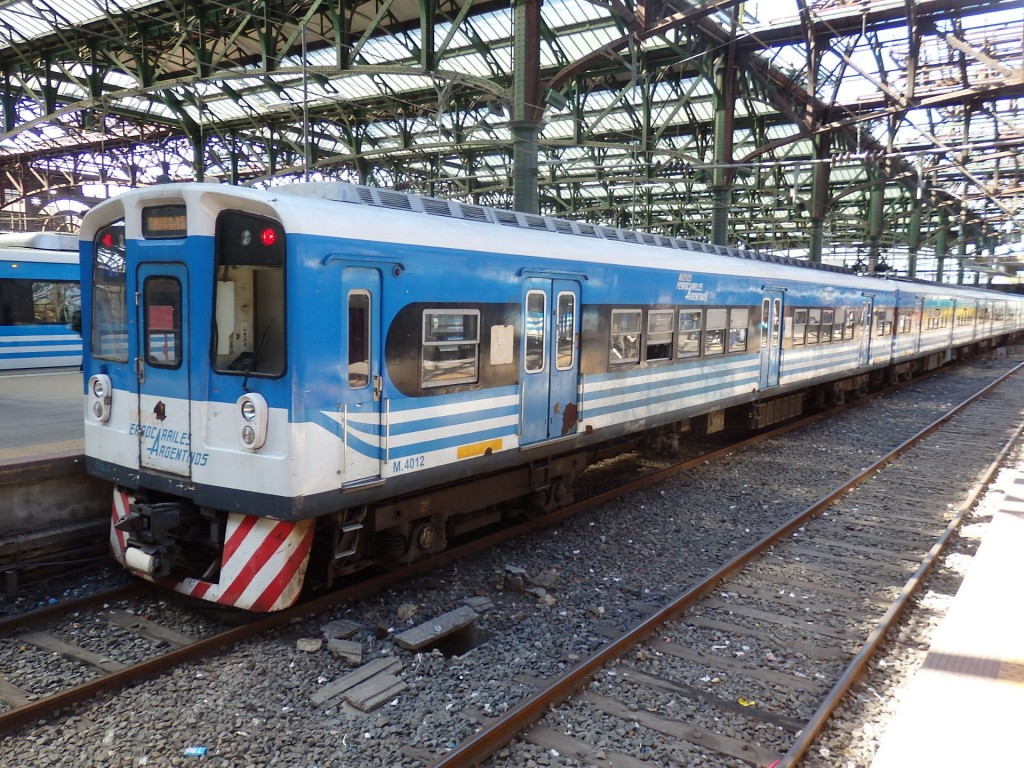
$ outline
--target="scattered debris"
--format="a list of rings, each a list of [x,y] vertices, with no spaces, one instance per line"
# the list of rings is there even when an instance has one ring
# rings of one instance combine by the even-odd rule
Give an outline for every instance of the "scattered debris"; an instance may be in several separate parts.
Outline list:
[[[355,622],[347,620],[336,620],[328,623],[322,629],[322,633],[327,640],[338,639],[346,639],[352,636],[360,629],[360,625]]]
[[[357,642],[336,638],[328,640],[328,650],[336,656],[344,660],[354,664],[362,664],[363,646]]]
[[[406,603],[399,606],[397,612],[399,621],[406,621],[410,619],[418,612],[419,608],[416,604]]]
[[[297,650],[310,653],[317,652],[321,649],[323,642],[320,638],[299,638],[296,642],[296,646]]]

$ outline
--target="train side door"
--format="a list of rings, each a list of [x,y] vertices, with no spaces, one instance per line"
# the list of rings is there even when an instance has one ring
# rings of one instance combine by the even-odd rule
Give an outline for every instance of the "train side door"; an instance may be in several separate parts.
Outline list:
[[[138,381],[138,420],[131,428],[138,432],[140,467],[187,477],[191,476],[190,373],[188,349],[189,296],[187,270],[184,264],[144,262],[139,265],[137,275],[137,302],[138,356],[135,362]]]
[[[580,325],[579,301],[580,293],[579,283],[571,280],[542,278],[527,278],[524,282],[522,310],[522,370],[520,444],[524,445],[573,434],[577,431],[578,415],[577,401],[579,360],[577,339]]]
[[[862,302],[859,329],[858,365],[862,367],[869,365],[871,354],[871,335],[873,315],[873,298],[865,298]]]
[[[345,267],[343,274],[344,299],[342,323],[345,348],[341,353],[345,365],[342,386],[343,394],[340,404],[344,458],[344,486],[369,483],[379,480],[385,456],[382,415],[383,380],[381,375],[380,298],[381,277],[377,268]]]
[[[761,336],[760,343],[760,371],[759,386],[762,389],[779,385],[782,342],[783,291],[768,290],[762,302],[760,329]]]

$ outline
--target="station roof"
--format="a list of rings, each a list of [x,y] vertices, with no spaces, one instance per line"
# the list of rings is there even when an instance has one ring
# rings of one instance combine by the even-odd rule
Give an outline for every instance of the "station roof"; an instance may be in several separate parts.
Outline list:
[[[316,0],[0,0],[0,107],[5,118],[0,140],[1,228],[73,228],[85,207],[123,187],[192,178],[261,185],[306,178],[348,180],[489,205],[512,206],[513,122],[524,117],[515,73],[516,5],[539,3],[539,25],[530,40],[539,57],[539,192],[541,213],[700,240],[712,239],[715,199],[728,206],[728,244],[796,255],[806,254],[815,235],[824,241],[826,258],[851,264],[871,259],[901,263],[939,251],[961,257],[969,270],[1016,273],[1024,220],[1024,176],[1019,159],[1024,130],[1019,103],[1024,93],[1024,3],[1020,0],[543,0],[517,0],[513,4],[472,0],[379,0],[345,3]]]

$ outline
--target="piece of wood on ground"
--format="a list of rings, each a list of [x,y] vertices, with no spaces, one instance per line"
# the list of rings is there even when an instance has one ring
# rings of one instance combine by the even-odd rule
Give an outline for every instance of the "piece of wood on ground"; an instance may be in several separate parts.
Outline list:
[[[404,681],[390,673],[382,673],[374,676],[364,682],[349,689],[344,695],[345,700],[353,706],[362,711],[367,712],[377,708],[395,696],[407,687]]]
[[[401,661],[395,658],[379,658],[368,663],[348,674],[330,683],[312,694],[311,699],[314,704],[321,704],[341,694],[379,674],[392,674],[400,670],[402,666]]]
[[[475,622],[478,617],[477,612],[468,606],[461,607],[424,622],[395,636],[395,642],[402,648],[415,652]]]
[[[331,653],[340,658],[353,664],[358,664],[362,663],[363,646],[358,642],[340,639],[330,639],[328,642],[328,649]]]

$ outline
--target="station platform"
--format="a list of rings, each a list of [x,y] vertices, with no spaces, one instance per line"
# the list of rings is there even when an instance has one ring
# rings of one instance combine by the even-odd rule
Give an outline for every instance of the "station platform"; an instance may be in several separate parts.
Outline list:
[[[931,768],[939,766],[977,766],[987,768],[1018,768],[1024,765],[1024,748],[1020,739],[1024,709],[1024,575],[1020,559],[1024,548],[1024,459],[1018,450],[1018,460],[1001,471],[980,502],[977,519],[985,525],[980,544],[950,608],[935,631],[925,661],[901,695],[898,711],[885,731],[871,768]]]
[[[0,410],[3,414],[3,428],[0,432],[0,464],[54,455],[81,454],[83,450],[83,389],[81,372],[78,367],[27,371],[5,371],[0,374]]]

